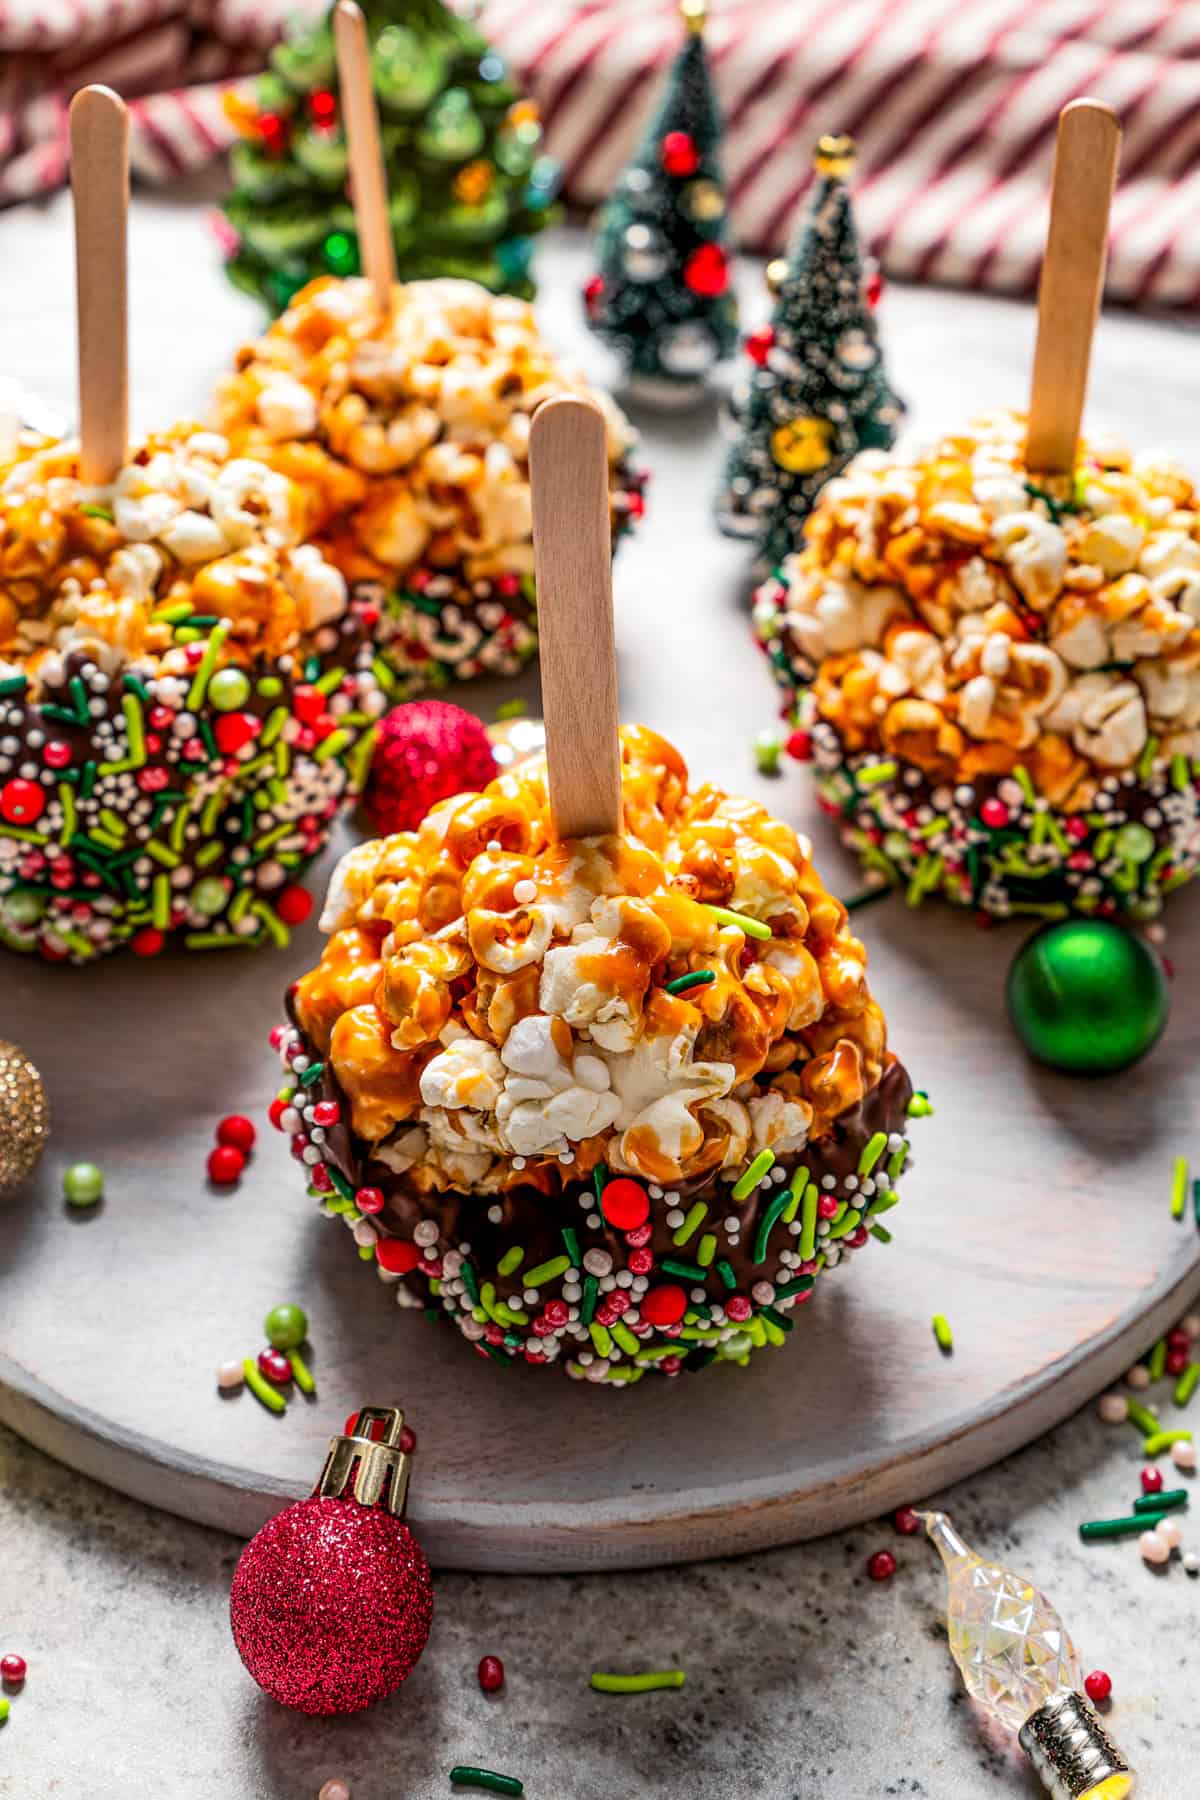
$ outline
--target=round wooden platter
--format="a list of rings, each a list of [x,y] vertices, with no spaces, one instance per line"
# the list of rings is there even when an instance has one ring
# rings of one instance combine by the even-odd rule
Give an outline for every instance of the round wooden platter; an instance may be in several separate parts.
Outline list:
[[[1138,1069],[1102,1082],[1071,1081],[1031,1066],[1005,1023],[1002,985],[1022,927],[986,932],[942,905],[911,912],[894,896],[858,918],[894,1045],[937,1109],[913,1128],[915,1156],[888,1246],[875,1243],[822,1283],[784,1349],[732,1366],[616,1392],[477,1358],[450,1328],[406,1311],[355,1255],[348,1233],[308,1202],[281,1139],[264,1126],[251,1168],[236,1191],[210,1190],[203,1175],[215,1121],[232,1109],[263,1119],[278,1073],[265,1041],[286,983],[319,953],[315,928],[300,930],[286,952],[115,960],[77,971],[5,956],[0,973],[0,1033],[26,1045],[52,1092],[53,1141],[29,1189],[0,1206],[0,1418],[65,1463],[163,1508],[246,1535],[315,1479],[329,1437],[357,1405],[403,1403],[420,1437],[410,1516],[432,1559],[446,1566],[551,1571],[689,1560],[806,1538],[880,1513],[987,1465],[1046,1430],[1114,1378],[1200,1292],[1200,1235],[1168,1212],[1172,1158],[1198,1150],[1188,1127],[1200,1111],[1200,1023],[1186,1005],[1200,953],[1200,896],[1183,891],[1170,910],[1176,1012],[1162,1042]],[[718,539],[704,517],[721,455],[714,412],[644,422],[654,479],[645,527],[618,555],[616,588],[622,712],[671,736],[701,778],[756,795],[811,834],[825,878],[845,896],[862,885],[795,767],[773,783],[754,772],[749,740],[775,714],[770,682],[748,639],[744,548]],[[923,430],[1020,391],[1028,364],[1030,314],[995,302],[897,292],[887,314],[897,379],[920,398]],[[1159,438],[1183,451],[1194,423],[1169,369],[1179,343],[1155,327],[1114,320],[1100,332],[1095,383],[1112,421],[1133,433],[1153,400]],[[269,1416],[249,1394],[219,1397],[212,1374],[220,1360],[257,1351],[266,1309],[287,1298],[308,1309],[320,1399]],[[108,1197],[95,1213],[71,1213],[60,1198],[63,1167],[85,1156],[104,1165]],[[585,255],[548,245],[550,314],[570,339],[568,302]],[[465,690],[463,700],[489,718],[513,686]],[[935,1311],[953,1322],[955,1353],[940,1355],[929,1328]],[[535,674],[517,684],[537,711]]]

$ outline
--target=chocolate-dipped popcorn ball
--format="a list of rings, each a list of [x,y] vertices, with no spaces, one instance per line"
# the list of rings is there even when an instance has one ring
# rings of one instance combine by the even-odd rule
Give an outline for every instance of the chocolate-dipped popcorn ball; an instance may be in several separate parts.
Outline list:
[[[297,444],[318,443],[366,480],[365,495],[322,546],[358,592],[381,610],[377,634],[398,698],[482,674],[514,675],[537,647],[528,454],[529,425],[535,406],[554,394],[589,391],[544,345],[529,304],[461,280],[441,279],[396,286],[393,308],[381,318],[365,279],[311,282],[265,335],[240,352],[237,370],[219,386],[214,420],[236,446],[285,469]],[[636,435],[611,401],[597,395],[607,422],[613,540],[619,540],[641,514],[644,477],[630,461]]]
[[[376,718],[387,704],[371,666],[372,611],[349,596],[344,576],[306,538],[358,495],[362,481],[312,446],[297,451],[291,476],[247,456],[230,456],[228,442],[208,430],[184,427],[146,441],[104,488],[79,481],[77,446],[26,437],[0,475],[0,943],[57,960],[85,961],[125,943],[142,956],[159,952],[173,933],[192,948],[282,943],[311,903],[297,881],[327,839],[332,819],[361,785]]]
[[[1192,877],[1200,860],[1200,504],[1190,476],[1164,456],[1138,455],[1108,441],[1081,442],[1073,477],[1038,481],[1024,467],[1025,420],[1001,412],[908,457],[867,452],[829,485],[808,525],[806,544],[757,591],[755,627],[787,696],[795,753],[813,762],[822,801],[873,879],[906,882],[910,904],[933,892],[998,917],[1027,913],[1056,919],[1071,910],[1143,920],[1157,915],[1166,894]]]
[[[488,1358],[562,1365],[575,1377],[621,1385],[782,1344],[818,1280],[878,1236],[908,1154],[907,1116],[928,1110],[887,1045],[885,1021],[865,982],[865,954],[795,833],[755,804],[690,782],[675,748],[636,726],[621,732],[624,836],[555,841],[543,757],[508,770],[485,789],[436,804],[418,829],[358,846],[338,865],[321,922],[330,939],[321,961],[289,991],[290,1022],[274,1034],[286,1083],[272,1110],[324,1208],[350,1226],[359,1252],[407,1305],[433,1304]]]

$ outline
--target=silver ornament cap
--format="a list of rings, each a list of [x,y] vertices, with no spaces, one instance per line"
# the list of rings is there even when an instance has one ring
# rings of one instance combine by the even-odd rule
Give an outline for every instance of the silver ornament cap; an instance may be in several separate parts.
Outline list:
[[[1137,1777],[1106,1733],[1090,1703],[1078,1692],[1063,1690],[1032,1714],[1019,1729],[1019,1740],[1051,1800],[1121,1800],[1133,1793]]]

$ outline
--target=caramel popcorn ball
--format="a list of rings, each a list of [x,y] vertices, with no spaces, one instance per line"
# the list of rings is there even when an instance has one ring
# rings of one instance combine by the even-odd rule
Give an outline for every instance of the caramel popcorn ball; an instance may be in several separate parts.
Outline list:
[[[330,939],[320,963],[295,985],[280,1048],[291,1089],[278,1108],[322,1200],[344,1216],[385,1279],[426,1276],[444,1312],[487,1354],[566,1363],[574,1374],[621,1382],[782,1341],[819,1274],[867,1242],[870,1218],[893,1203],[912,1088],[887,1046],[884,1020],[865,983],[865,954],[796,834],[757,805],[704,785],[692,792],[678,751],[648,729],[623,731],[624,837],[557,842],[551,827],[543,758],[501,774],[485,791],[439,802],[417,830],[357,846],[335,871],[321,922]]]
[[[1134,456],[1117,444],[1082,441],[1073,478],[1039,482],[1024,468],[1024,418],[1002,412],[907,458],[866,452],[828,485],[806,528],[806,543],[755,595],[755,625],[781,683],[793,698],[794,750],[815,762],[822,798],[875,880],[904,878],[914,901],[931,891],[1001,916],[1024,911],[1055,918],[1072,909],[1150,919],[1200,860],[1200,506],[1191,479],[1165,456]]]
[[[214,421],[236,446],[278,466],[297,443],[316,442],[366,482],[364,496],[330,540],[329,552],[351,582],[373,590],[385,613],[380,630],[386,658],[411,687],[490,673],[514,673],[534,649],[532,517],[527,455],[531,413],[548,396],[591,391],[543,344],[530,305],[463,280],[441,279],[397,285],[392,311],[381,320],[366,281],[325,278],[310,283],[264,335],[241,352],[236,370],[218,386]],[[607,423],[615,539],[641,514],[641,479],[629,464],[635,434],[610,400],[596,394]]]

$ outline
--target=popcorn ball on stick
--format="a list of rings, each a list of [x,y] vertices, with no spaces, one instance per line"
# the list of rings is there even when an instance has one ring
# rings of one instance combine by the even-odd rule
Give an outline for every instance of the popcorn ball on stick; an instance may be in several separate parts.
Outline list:
[[[1120,131],[1107,107],[1079,101],[1064,110],[1060,128],[1030,415],[996,412],[918,452],[862,455],[825,492],[807,527],[807,542],[755,595],[755,625],[788,698],[796,754],[812,758],[823,802],[874,880],[904,882],[911,904],[932,893],[1002,918],[1017,913],[1057,919],[1070,911],[1147,920],[1200,863],[1200,498],[1190,477],[1167,457],[1079,434],[1092,334],[1103,277],[1107,217]]]
[[[395,286],[385,180],[361,14],[350,0],[342,0],[334,16],[340,83],[347,124],[358,232],[367,279],[321,279],[306,286],[266,334],[239,355],[237,370],[218,389],[214,423],[235,445],[288,472],[317,443],[364,478],[364,498],[325,546],[352,586],[380,610],[377,636],[396,700],[482,673],[515,674],[536,648],[528,447],[529,421],[538,403],[555,393],[587,390],[543,345],[530,306],[465,281],[442,279]],[[635,435],[615,407],[606,402],[611,530],[616,539],[640,516],[642,478],[629,461]]]
[[[908,1154],[909,1079],[891,1052],[843,906],[824,889],[802,839],[755,804],[690,782],[679,752],[646,727],[617,728],[602,418],[588,402],[564,396],[541,407],[532,425],[531,464],[545,647],[543,681],[548,755],[514,765],[484,790],[438,802],[417,829],[357,847],[336,871],[321,922],[330,939],[322,959],[289,992],[291,1023],[276,1034],[286,1084],[276,1111],[318,1199],[350,1226],[359,1252],[410,1306],[432,1300],[481,1354],[501,1364],[561,1362],[572,1376],[618,1386],[783,1344],[816,1280],[878,1236]]]
[[[84,961],[126,942],[143,956],[159,952],[173,932],[194,948],[284,941],[310,902],[296,879],[325,843],[332,817],[360,784],[374,722],[386,703],[371,667],[370,613],[348,600],[345,580],[307,539],[358,494],[362,481],[315,448],[291,476],[231,451],[215,433],[183,425],[128,450],[125,315],[126,118],[123,104],[106,89],[88,89],[73,102],[82,442],[24,436],[0,471],[0,942],[56,960]]]

